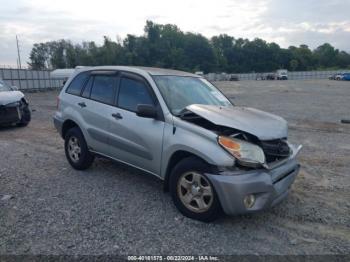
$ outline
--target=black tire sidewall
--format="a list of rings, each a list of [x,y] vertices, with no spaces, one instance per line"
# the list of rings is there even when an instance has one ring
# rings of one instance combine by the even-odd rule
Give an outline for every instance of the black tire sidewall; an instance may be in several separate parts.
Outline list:
[[[170,175],[169,184],[170,191],[173,201],[175,205],[182,214],[188,217],[205,222],[209,222],[214,220],[220,216],[221,212],[221,206],[217,195],[214,187],[209,178],[204,173],[209,173],[213,170],[209,165],[202,160],[196,157],[189,157],[180,161],[173,169]],[[213,202],[209,210],[202,213],[196,213],[190,210],[183,204],[178,196],[177,187],[178,181],[183,174],[190,171],[195,171],[200,173],[206,177],[212,188],[214,197]]]
[[[27,123],[28,124],[30,122],[31,118],[31,113],[28,105],[26,105],[23,109],[22,121],[23,123]]]
[[[75,127],[68,130],[65,136],[65,144],[64,142],[65,147],[65,151],[66,157],[68,161],[72,167],[78,170],[82,170],[86,169],[91,166],[91,165],[93,161],[93,155],[89,152],[87,144],[81,131],[78,127]],[[73,162],[70,157],[68,151],[68,143],[69,139],[73,136],[78,139],[80,145],[81,151],[81,155],[78,162]]]
[[[27,126],[31,120],[31,113],[28,105],[24,105],[22,109],[22,115],[20,121],[16,124],[19,126]]]

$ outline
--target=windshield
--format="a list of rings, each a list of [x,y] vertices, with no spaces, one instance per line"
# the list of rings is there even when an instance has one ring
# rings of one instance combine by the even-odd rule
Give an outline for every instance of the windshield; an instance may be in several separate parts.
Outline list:
[[[3,91],[12,91],[11,87],[4,82],[5,81],[0,80],[0,92]]]
[[[154,79],[170,110],[173,114],[177,115],[185,108],[190,105],[195,104],[213,105],[224,106],[232,106],[231,102],[213,85],[209,82],[203,78],[190,77],[180,76],[154,76]]]

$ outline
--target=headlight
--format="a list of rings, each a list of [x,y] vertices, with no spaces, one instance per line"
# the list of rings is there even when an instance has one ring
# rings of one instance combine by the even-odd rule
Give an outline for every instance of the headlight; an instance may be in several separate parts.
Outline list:
[[[227,151],[234,156],[241,165],[245,166],[254,167],[262,165],[265,163],[265,155],[263,151],[260,147],[249,142],[234,138],[223,136],[218,136],[218,143]]]

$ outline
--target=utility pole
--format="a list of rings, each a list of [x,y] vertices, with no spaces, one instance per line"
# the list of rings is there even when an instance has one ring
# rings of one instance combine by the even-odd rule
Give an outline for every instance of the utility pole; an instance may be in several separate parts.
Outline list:
[[[16,36],[16,42],[17,46],[18,60],[19,67],[21,70],[21,61],[20,54],[19,43],[17,35]]]

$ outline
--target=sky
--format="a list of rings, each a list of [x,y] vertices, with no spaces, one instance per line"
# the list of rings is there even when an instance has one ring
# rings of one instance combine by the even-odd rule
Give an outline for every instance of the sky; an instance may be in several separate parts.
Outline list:
[[[258,37],[270,42],[275,42],[285,48],[292,45],[306,44],[313,49],[327,41],[340,50],[350,51],[350,0],[215,0],[146,0],[142,1],[130,0],[101,0],[97,1],[79,0],[0,0],[0,65],[17,65],[16,35],[18,35],[21,53],[22,64],[26,65],[33,43],[62,39],[68,39],[76,43],[84,41],[95,41],[101,44],[104,35],[108,36],[113,40],[124,37],[128,34],[141,35],[147,19],[160,24],[170,23],[179,26],[182,31],[200,33],[208,37],[220,34],[228,34],[236,38],[240,37],[251,39]]]

